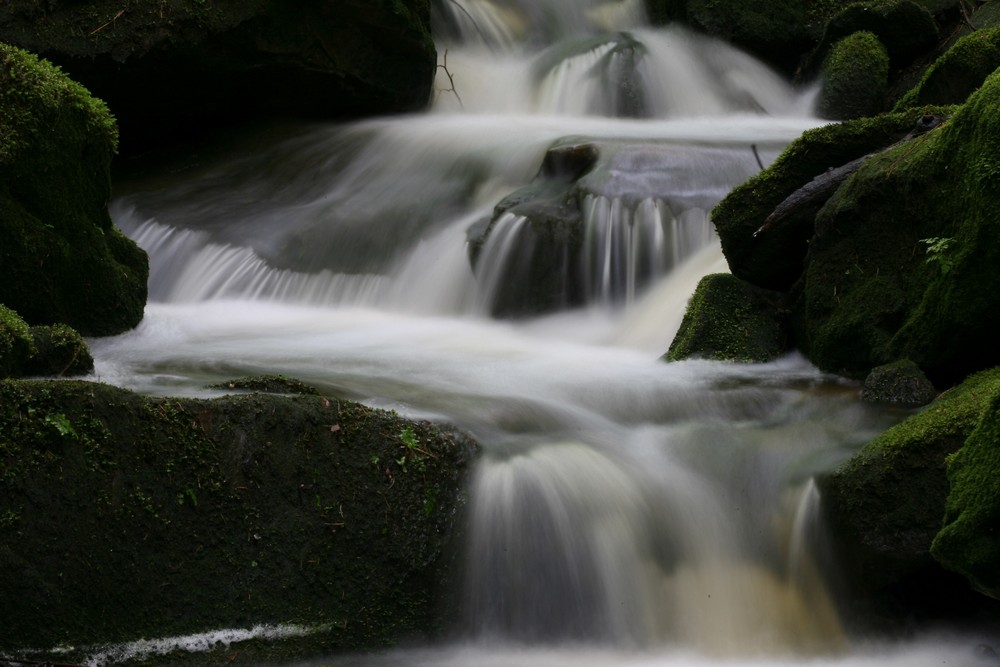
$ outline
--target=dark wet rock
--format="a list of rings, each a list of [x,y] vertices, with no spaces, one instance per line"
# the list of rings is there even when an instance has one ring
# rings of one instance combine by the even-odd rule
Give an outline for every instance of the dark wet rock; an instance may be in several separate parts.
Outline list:
[[[916,364],[908,360],[901,361],[874,368],[865,379],[860,398],[867,401],[909,406],[922,406],[932,401],[938,395],[935,387],[926,377]]]
[[[824,518],[830,530],[846,586],[843,602],[852,613],[885,617],[904,612],[913,618],[945,618],[950,614],[967,617],[990,607],[987,598],[971,594],[969,583],[940,565],[955,567],[932,550],[932,543],[941,545],[942,551],[958,546],[948,553],[960,561],[960,540],[981,539],[984,546],[995,539],[980,522],[996,511],[995,479],[968,477],[969,491],[961,502],[949,481],[963,465],[950,463],[957,456],[970,461],[971,454],[954,454],[964,450],[982,421],[992,414],[1000,386],[1000,372],[994,370],[975,375],[906,420],[872,440],[846,464],[819,480]],[[959,540],[945,547],[947,540],[938,536],[947,505],[953,522],[961,513],[962,502],[970,502],[963,520],[971,520],[965,527],[955,526]],[[1000,571],[996,550],[983,549],[979,555],[992,553],[992,572]],[[989,474],[976,464],[977,475]]]
[[[105,0],[91,2],[12,0],[0,7],[0,39],[47,57],[106,102],[123,130],[123,152],[130,154],[152,147],[164,147],[249,119],[278,117],[335,119],[422,109],[429,98],[436,66],[436,52],[430,34],[430,4],[428,0],[344,0],[334,3],[312,0],[291,5],[270,0],[212,3],[191,0],[135,0],[127,3]]]
[[[0,655],[71,645],[58,662],[82,662],[89,651],[109,643],[183,635],[225,628],[248,628],[259,623],[303,625],[316,632],[294,643],[294,655],[272,655],[266,641],[239,648],[241,662],[286,662],[336,651],[383,647],[410,638],[429,638],[443,628],[443,594],[454,571],[453,549],[465,499],[465,479],[477,446],[458,432],[334,398],[248,394],[208,400],[148,397],[91,382],[4,380],[0,382],[0,588],[6,593],[0,609]]]

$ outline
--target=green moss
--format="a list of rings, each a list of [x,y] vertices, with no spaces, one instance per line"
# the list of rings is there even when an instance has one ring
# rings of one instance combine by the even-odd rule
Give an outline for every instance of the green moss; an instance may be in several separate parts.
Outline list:
[[[876,589],[901,580],[934,562],[930,555],[931,544],[940,529],[949,487],[945,466],[947,457],[960,448],[990,408],[993,398],[1000,390],[1000,368],[972,376],[963,384],[943,394],[925,408],[871,441],[846,464],[821,481],[825,512],[846,555],[862,587]]]
[[[28,360],[36,351],[29,327],[16,312],[0,304],[0,378],[21,375]]]
[[[873,116],[882,111],[888,87],[889,67],[889,56],[885,48],[873,33],[864,31],[855,33],[837,42],[832,48],[825,62],[823,75],[824,85],[818,104],[818,111],[824,118],[845,119]]]
[[[937,24],[931,12],[919,4],[910,0],[870,0],[865,2],[856,2],[848,4],[827,23],[823,38],[816,52],[822,61],[837,42],[846,37],[857,32],[866,31],[875,34],[887,50],[893,67],[899,67],[909,62],[921,53],[934,47],[939,37]]]
[[[990,29],[977,31],[960,39],[928,68],[918,84],[904,95],[894,107],[898,111],[926,104],[959,104],[964,102],[1000,64],[1000,26]]]
[[[298,648],[314,654],[385,646],[409,636],[429,636],[439,629],[438,596],[452,571],[450,546],[464,499],[464,478],[475,446],[460,434],[352,403],[315,396],[242,395],[210,400],[148,398],[106,385],[75,381],[6,381],[0,382],[0,585],[9,596],[0,608],[0,654],[67,644],[75,647],[265,623],[298,623],[329,628]],[[420,462],[398,434],[408,432],[422,453]]]
[[[0,44],[0,233],[6,241],[0,245],[0,301],[17,310],[29,324],[67,323],[89,336],[117,333],[135,326],[141,319],[146,297],[147,266],[145,253],[113,227],[106,207],[110,196],[110,164],[117,140],[114,120],[103,105],[50,64],[22,50]]]
[[[781,295],[767,292],[744,283],[730,274],[713,274],[702,279],[690,300],[678,333],[664,358],[669,362],[693,357],[754,363],[772,360],[786,351],[787,336],[780,313]]]
[[[1000,598],[1000,387],[991,392],[989,404],[975,429],[960,450],[948,458],[948,477],[951,488],[945,508],[944,525],[934,540],[931,549],[932,555],[945,566],[966,576],[975,588],[995,598]]]
[[[47,376],[70,376],[87,374],[93,370],[93,359],[87,343],[77,331],[67,325],[58,324],[50,326],[39,326],[31,327],[30,331],[35,345],[36,351],[25,368],[24,375]]]
[[[867,154],[893,144],[911,131],[918,118],[925,113],[947,113],[946,109],[928,107],[903,113],[886,114],[829,125],[807,131],[798,139],[790,144],[770,167],[732,190],[712,211],[712,218],[722,242],[722,247],[733,274],[746,281],[767,289],[788,290],[801,275],[809,238],[812,234],[812,210],[803,233],[786,237],[773,234],[753,235],[770,213],[787,197],[815,177]]]

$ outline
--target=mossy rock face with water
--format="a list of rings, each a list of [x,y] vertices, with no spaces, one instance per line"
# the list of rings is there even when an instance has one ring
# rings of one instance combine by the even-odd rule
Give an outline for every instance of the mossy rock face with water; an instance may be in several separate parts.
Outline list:
[[[788,336],[781,317],[783,295],[754,287],[729,274],[713,274],[702,279],[692,296],[677,334],[664,358],[668,361],[677,361],[688,358],[700,358],[751,363],[770,361],[787,351]]]
[[[0,7],[0,39],[50,58],[107,103],[123,128],[123,153],[131,154],[153,147],[165,147],[247,119],[278,117],[339,118],[417,110],[427,105],[436,68],[436,51],[430,35],[430,0],[311,0],[291,4],[270,0],[251,0],[223,3],[200,0],[94,0],[82,3],[71,0],[9,0]]]
[[[109,335],[131,329],[141,320],[146,298],[147,261],[145,253],[113,227],[106,205],[110,197],[110,165],[118,137],[115,123],[104,104],[53,66],[20,49],[0,44],[0,237],[0,302],[17,311],[29,324],[67,323],[85,335]]]
[[[446,590],[465,495],[465,477],[477,447],[461,434],[348,402],[316,395],[294,397],[251,394],[207,400],[152,398],[91,382],[3,380],[0,384],[0,584],[5,599],[0,608],[0,655],[70,644],[76,652],[58,660],[85,660],[89,646],[265,624],[299,624],[316,632],[293,643],[298,654],[281,656],[282,661],[334,651],[381,647],[412,637],[428,638],[442,627],[441,591]],[[234,647],[242,662],[274,657],[275,646]]]
[[[931,554],[945,566],[965,576],[976,589],[1000,601],[1000,390],[992,392],[988,405],[975,429],[960,450],[949,457],[947,470],[950,486],[943,526],[931,545]]]
[[[817,104],[819,114],[824,117],[839,120],[877,115],[883,110],[888,89],[889,71],[889,56],[883,45],[873,33],[861,31],[846,37],[835,44],[828,55],[823,68],[823,87]]]
[[[899,111],[927,104],[962,104],[1000,65],[1000,25],[989,29],[979,30],[960,39],[928,68],[919,82],[896,103],[895,110]]]
[[[818,214],[793,314],[796,342],[821,369],[862,378],[871,368],[906,357],[916,363],[937,386],[950,386],[973,372],[1000,364],[1000,350],[994,342],[1000,318],[994,296],[1000,288],[995,267],[1000,265],[1000,249],[994,241],[1000,234],[1000,77],[998,71],[942,126],[870,158],[831,198]]]
[[[913,615],[970,613],[981,606],[975,596],[967,596],[968,584],[940,567],[940,563],[969,575],[985,572],[1000,572],[996,537],[988,528],[997,515],[996,475],[996,441],[984,442],[995,422],[996,398],[1000,393],[1000,369],[974,375],[917,413],[870,442],[845,465],[820,480],[824,514],[848,581],[853,582],[847,593],[850,606],[880,614],[905,609]],[[963,550],[975,541],[982,548],[974,555]],[[941,530],[947,504],[948,510],[946,529]]]

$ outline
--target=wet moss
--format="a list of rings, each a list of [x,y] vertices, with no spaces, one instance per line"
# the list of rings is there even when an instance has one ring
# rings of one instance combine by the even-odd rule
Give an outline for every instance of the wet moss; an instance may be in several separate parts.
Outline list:
[[[956,594],[961,590],[939,572],[931,555],[931,544],[941,527],[947,501],[950,507],[957,508],[957,500],[949,500],[949,475],[946,471],[947,458],[960,449],[990,410],[1000,389],[1000,370],[994,369],[973,376],[959,386],[946,392],[928,406],[871,441],[846,464],[820,481],[825,517],[832,529],[848,576],[865,595],[896,589],[895,595],[910,596],[922,590],[932,597],[940,580]],[[943,609],[945,599],[936,601]],[[984,491],[994,487],[979,487]]]
[[[36,351],[34,342],[29,327],[16,312],[0,304],[0,377],[8,377],[21,375],[28,360]]]
[[[459,433],[352,403],[318,396],[241,395],[210,400],[150,398],[105,385],[76,381],[5,381],[0,384],[0,582],[8,597],[0,609],[0,653],[67,644],[79,647],[266,623],[328,627],[299,647],[305,654],[386,646],[409,637],[429,637],[440,629],[439,596],[451,571],[450,547],[464,500],[464,478],[476,446]]]
[[[664,358],[668,361],[676,361],[692,357],[752,363],[770,361],[785,352],[788,339],[781,312],[782,295],[753,287],[729,274],[716,274],[707,276],[701,280],[688,305],[678,333]]]
[[[92,372],[94,367],[93,358],[86,342],[78,332],[68,325],[58,324],[50,326],[37,326],[29,328],[37,351],[25,366],[24,376],[73,376],[82,375]]]
[[[30,324],[67,323],[86,335],[114,334],[131,328],[141,320],[146,296],[147,265],[145,253],[113,227],[106,207],[110,194],[110,164],[117,140],[116,124],[104,105],[50,64],[20,49],[0,44],[0,234],[5,240],[0,246],[0,302],[16,310]]]
[[[990,74],[1000,66],[1000,26],[990,29],[977,31],[960,39],[928,68],[917,85],[905,94],[896,104],[894,109],[899,111],[928,104],[961,104],[979,87]]]
[[[883,110],[889,79],[889,56],[885,48],[874,33],[862,31],[846,37],[834,44],[824,64],[823,71],[824,86],[818,103],[818,111],[823,117],[841,120],[875,115]]]
[[[936,559],[947,567],[965,576],[976,589],[1000,600],[1000,387],[995,387],[978,424],[962,448],[948,458],[947,472],[951,488],[945,507],[944,526],[932,542],[931,553]]]

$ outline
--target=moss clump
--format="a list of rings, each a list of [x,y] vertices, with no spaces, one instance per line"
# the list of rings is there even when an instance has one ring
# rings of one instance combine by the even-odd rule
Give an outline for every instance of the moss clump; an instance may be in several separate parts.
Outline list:
[[[34,343],[29,327],[16,312],[0,304],[0,378],[21,375],[29,359],[36,351]]]
[[[901,67],[925,51],[934,47],[939,39],[939,31],[933,15],[928,9],[910,0],[871,0],[864,2],[855,2],[848,4],[827,23],[824,35],[815,53],[821,63],[836,43],[852,34],[863,31],[873,33],[886,48],[893,68]]]
[[[212,389],[219,389],[225,391],[244,391],[294,395],[319,395],[319,391],[314,387],[308,385],[297,379],[278,376],[248,376],[209,386]]]
[[[93,371],[94,363],[87,343],[77,331],[65,324],[58,324],[50,326],[35,326],[30,329],[36,351],[25,367],[24,375],[35,376],[68,376],[83,375]]]
[[[113,334],[132,328],[141,320],[146,297],[147,263],[145,253],[113,227],[106,207],[110,194],[109,166],[117,141],[115,123],[104,105],[50,64],[24,51],[0,43],[0,233],[5,241],[0,247],[0,301],[14,309],[30,324],[67,323],[86,335]]]
[[[931,548],[932,555],[945,566],[964,575],[976,589],[995,598],[1000,598],[1000,387],[991,393],[988,405],[975,429],[960,450],[949,457],[947,471],[951,489],[945,506],[944,525],[933,541]]]
[[[961,104],[979,87],[990,74],[1000,66],[1000,26],[990,29],[977,31],[960,39],[928,68],[918,84],[904,95],[894,107],[898,111],[927,104]]]
[[[385,646],[408,637],[428,637],[438,630],[442,617],[437,605],[452,566],[450,549],[464,501],[464,480],[475,445],[458,433],[345,401],[315,396],[240,395],[209,400],[151,398],[89,381],[0,381],[0,587],[7,595],[0,609],[0,655],[64,644],[79,647],[267,623],[328,628],[297,648],[307,655]],[[59,661],[85,661],[87,649],[81,648]],[[252,647],[239,647],[244,659],[253,660]]]
[[[932,565],[931,544],[940,529],[949,492],[946,458],[960,449],[994,403],[994,398],[1000,390],[1000,368],[975,375],[959,386],[943,394],[927,407],[871,441],[845,465],[821,480],[824,511],[844,556],[846,568],[861,588],[869,592],[905,584],[908,578]],[[920,582],[928,591],[932,589],[929,582]]]
[[[883,110],[889,79],[889,56],[885,48],[873,33],[864,31],[855,33],[837,42],[832,48],[825,62],[823,70],[824,85],[818,104],[818,111],[824,117],[843,120],[875,115]]]
[[[664,358],[668,361],[676,361],[692,357],[753,363],[769,361],[786,351],[787,335],[780,312],[782,295],[753,287],[729,274],[716,274],[707,276],[701,280],[689,303],[677,335]]]

